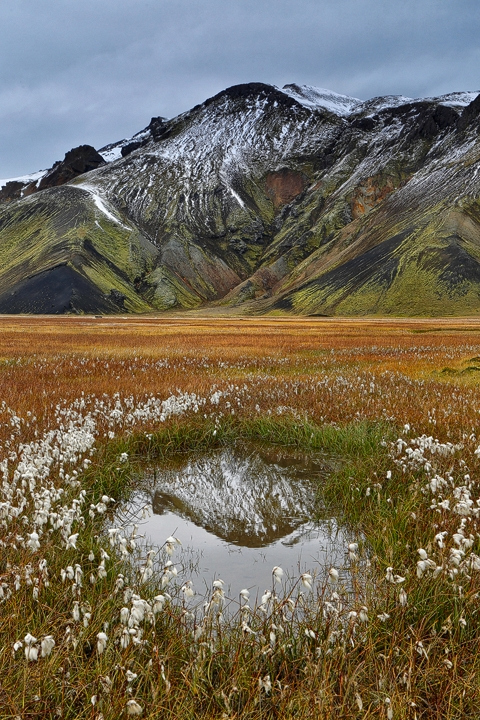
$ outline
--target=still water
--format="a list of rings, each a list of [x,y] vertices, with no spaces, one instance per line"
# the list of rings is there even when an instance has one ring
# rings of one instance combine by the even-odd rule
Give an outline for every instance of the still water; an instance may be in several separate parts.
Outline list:
[[[144,477],[140,487],[116,516],[114,524],[137,523],[146,545],[160,547],[171,534],[183,543],[172,556],[183,582],[192,579],[197,592],[204,593],[211,587],[213,580],[222,578],[228,596],[235,597],[243,587],[250,588],[253,596],[272,586],[272,567],[283,567],[287,584],[304,572],[322,576],[331,565],[342,566],[346,548],[351,540],[333,518],[322,522],[314,521],[322,479],[331,467],[325,458],[275,446],[238,445],[202,454],[178,456],[163,468],[155,468]],[[146,505],[151,507],[151,517],[142,521],[142,510]]]

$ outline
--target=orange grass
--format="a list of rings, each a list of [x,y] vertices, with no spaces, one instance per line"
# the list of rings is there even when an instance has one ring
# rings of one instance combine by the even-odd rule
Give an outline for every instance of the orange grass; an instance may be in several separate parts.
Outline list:
[[[100,395],[118,392],[138,398],[150,393],[162,396],[181,390],[202,393],[215,384],[220,388],[247,380],[255,384],[255,393],[238,412],[249,414],[260,396],[263,408],[281,403],[306,413],[314,421],[343,423],[360,416],[374,420],[387,417],[399,424],[411,423],[417,432],[434,432],[441,437],[447,432],[469,432],[478,419],[469,409],[479,404],[478,370],[467,370],[480,352],[480,320],[384,320],[155,318],[1,317],[0,322],[0,398],[21,415],[28,411],[40,415],[59,400],[69,401],[82,393]],[[358,385],[358,393],[347,387],[323,388],[315,383],[319,378],[330,377],[358,378],[358,373],[381,388],[379,393],[370,394]],[[166,358],[169,362],[169,369],[158,369],[155,361]]]

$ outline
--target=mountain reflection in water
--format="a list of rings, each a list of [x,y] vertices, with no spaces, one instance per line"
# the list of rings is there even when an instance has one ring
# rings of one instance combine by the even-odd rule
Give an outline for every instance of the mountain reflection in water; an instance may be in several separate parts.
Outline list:
[[[325,464],[301,454],[278,449],[224,448],[217,452],[187,460],[180,472],[176,469],[166,469],[156,476],[151,496],[153,512],[159,515],[166,511],[170,511],[202,527],[229,543],[246,547],[263,547],[289,535],[297,528],[311,518],[315,505],[316,488],[312,477],[326,471]]]
[[[346,547],[351,540],[333,518],[322,523],[314,520],[317,503],[316,496],[324,475],[331,470],[332,460],[327,460],[319,454],[306,455],[291,449],[274,446],[236,445],[203,454],[176,455],[168,464],[146,473],[140,485],[125,505],[118,509],[114,522],[116,526],[124,526],[127,522],[139,524],[147,546],[161,547],[168,536],[175,535],[183,544],[175,551],[176,561],[185,570],[189,567],[196,586],[208,588],[215,578],[221,577],[234,595],[243,587],[264,588],[270,585],[272,566],[283,566],[287,577],[298,577],[303,571],[318,572],[334,563],[339,568],[344,560]],[[153,516],[142,520],[144,506],[152,504]]]

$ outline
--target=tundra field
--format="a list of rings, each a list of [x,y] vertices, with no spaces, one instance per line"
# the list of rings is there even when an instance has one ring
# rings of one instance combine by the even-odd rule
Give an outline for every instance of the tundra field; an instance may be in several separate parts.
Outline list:
[[[474,319],[412,320],[270,319],[211,318],[192,315],[174,318],[0,317],[0,718],[60,718],[110,720],[131,716],[165,719],[362,718],[479,718],[480,706],[480,322]],[[261,602],[253,603],[246,592],[229,599],[220,581],[206,594],[196,591],[194,575],[175,561],[180,548],[171,536],[156,553],[143,553],[135,528],[111,527],[115,503],[128,497],[144,467],[186,450],[203,451],[243,439],[258,440],[326,453],[337,460],[317,490],[325,515],[337,517],[357,540],[345,548],[344,568],[316,569],[291,579],[269,569]]]

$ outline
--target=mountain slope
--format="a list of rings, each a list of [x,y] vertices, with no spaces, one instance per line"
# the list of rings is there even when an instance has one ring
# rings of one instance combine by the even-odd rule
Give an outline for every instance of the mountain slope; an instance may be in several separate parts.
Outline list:
[[[138,312],[195,307],[212,301],[250,313],[284,311],[312,314],[471,314],[480,310],[480,142],[480,96],[476,93],[458,93],[419,101],[393,95],[364,102],[308,86],[288,85],[283,90],[259,83],[231,87],[175,119],[153,118],[149,126],[132,138],[96,151],[84,150],[82,168],[96,161],[96,169],[86,171],[66,160],[18,192],[29,196],[8,198],[0,208],[0,312]],[[49,178],[67,177],[67,184],[48,187]]]

